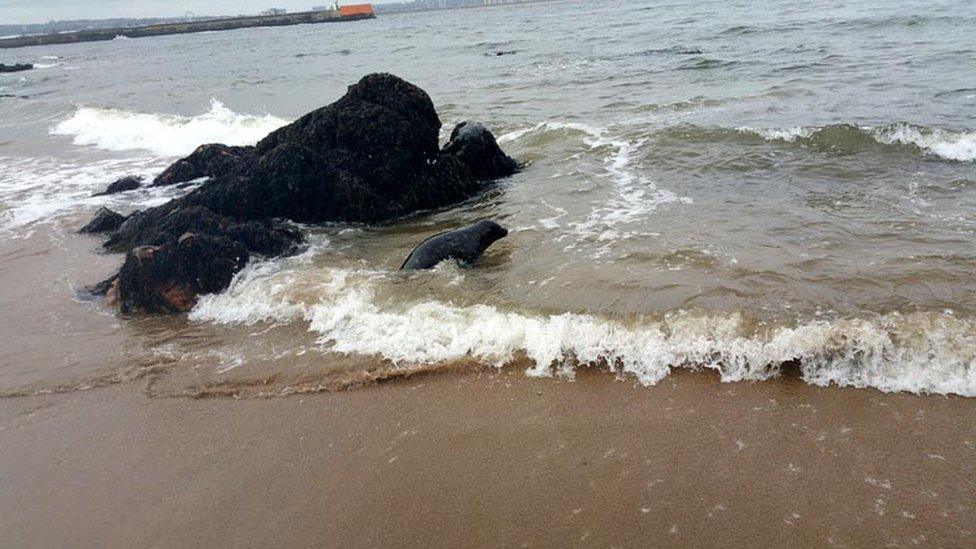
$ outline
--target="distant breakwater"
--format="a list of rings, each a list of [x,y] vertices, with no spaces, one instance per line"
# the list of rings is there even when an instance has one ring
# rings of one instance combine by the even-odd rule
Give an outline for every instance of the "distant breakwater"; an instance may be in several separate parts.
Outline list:
[[[172,23],[134,27],[95,29],[66,33],[24,36],[0,39],[0,49],[112,40],[120,37],[129,38],[137,38],[167,35],[230,30],[245,28],[354,21],[374,18],[373,10],[364,10],[354,13],[344,13],[340,11],[317,11],[288,14],[270,15]]]

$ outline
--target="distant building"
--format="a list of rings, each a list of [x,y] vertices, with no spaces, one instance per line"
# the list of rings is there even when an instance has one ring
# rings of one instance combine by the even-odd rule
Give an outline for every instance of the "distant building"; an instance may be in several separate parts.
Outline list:
[[[261,12],[261,16],[276,16],[283,15],[287,14],[287,10],[280,8],[272,8]]]

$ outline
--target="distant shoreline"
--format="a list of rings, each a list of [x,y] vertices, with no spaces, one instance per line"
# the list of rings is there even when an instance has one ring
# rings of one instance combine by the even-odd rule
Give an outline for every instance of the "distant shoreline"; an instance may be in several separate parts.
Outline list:
[[[0,39],[0,49],[113,40],[119,37],[133,38],[232,30],[246,28],[356,21],[375,18],[372,8],[332,11],[316,11],[287,14],[253,16],[174,23],[166,23],[129,27],[120,27],[86,30],[62,33],[31,35]]]
[[[188,14],[189,18],[185,17],[116,18],[110,17],[102,19],[53,21],[48,23],[32,23],[26,24],[0,23],[0,42],[7,39],[108,30],[113,29],[132,29],[153,26],[247,19],[267,16],[253,15],[221,15],[199,16]],[[373,6],[374,13],[379,16],[413,13],[448,11],[463,9],[474,9],[562,2],[566,0],[518,0],[514,2],[471,5],[453,5],[441,7],[413,7],[405,9],[390,8],[401,4],[382,4]],[[302,12],[291,14],[281,14],[285,17],[322,12]]]

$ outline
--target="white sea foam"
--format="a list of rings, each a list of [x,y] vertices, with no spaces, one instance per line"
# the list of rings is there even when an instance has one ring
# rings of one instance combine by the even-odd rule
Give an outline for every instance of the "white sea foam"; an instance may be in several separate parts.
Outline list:
[[[939,129],[924,128],[907,124],[893,124],[879,127],[869,126],[858,126],[859,130],[879,143],[886,145],[912,145],[927,153],[949,160],[960,161],[976,161],[976,132],[961,132]],[[830,127],[756,128],[747,126],[738,128],[739,132],[756,134],[767,140],[791,142],[812,138]]]
[[[796,127],[782,128],[762,128],[742,127],[737,130],[744,133],[753,133],[759,135],[767,140],[773,141],[776,140],[790,142],[794,142],[799,139],[809,138],[816,133],[817,128]]]
[[[971,161],[976,160],[976,132],[956,132],[938,129],[928,130],[905,124],[898,124],[892,126],[872,130],[872,135],[880,142],[886,144],[909,144],[914,145],[925,151],[946,159],[960,161]]]
[[[71,136],[76,145],[94,146],[113,151],[143,150],[165,157],[185,156],[203,143],[222,143],[232,145],[249,145],[255,143],[272,131],[289,122],[270,115],[259,116],[236,113],[214,99],[208,111],[198,116],[190,117],[162,114],[140,113],[121,110],[90,107],[79,108],[72,116],[56,125],[50,132],[56,135]]]
[[[607,130],[578,125],[568,125],[584,132],[587,136],[583,141],[593,149],[607,149],[608,152],[604,158],[604,165],[607,173],[613,181],[618,196],[593,211],[579,227],[584,232],[592,231],[600,227],[599,240],[615,240],[623,236],[615,230],[621,226],[639,220],[655,210],[661,205],[678,202],[691,203],[691,198],[681,197],[669,190],[658,188],[652,180],[639,170],[634,169],[634,156],[647,140],[631,141],[607,136]]]
[[[165,163],[154,157],[142,157],[122,159],[110,159],[81,163],[51,158],[23,158],[0,157],[0,230],[15,236],[25,236],[30,234],[30,227],[39,222],[51,221],[61,214],[79,208],[89,208],[103,204],[113,206],[116,202],[125,207],[142,208],[160,204],[178,192],[185,192],[178,189],[146,188],[136,192],[123,195],[103,197],[91,197],[94,192],[103,190],[108,183],[118,178],[120,174],[149,176],[165,167]]]
[[[514,142],[536,132],[570,131],[579,134],[583,144],[601,157],[603,173],[597,177],[609,179],[613,186],[614,196],[596,205],[583,221],[567,221],[577,236],[593,238],[599,242],[608,243],[620,240],[632,235],[626,227],[645,218],[662,205],[673,203],[692,203],[690,198],[680,196],[670,190],[659,187],[636,166],[635,156],[645,143],[645,139],[631,140],[614,135],[609,129],[577,123],[546,121],[535,126],[516,130],[502,135],[498,140],[502,144]],[[603,247],[601,253],[608,251]]]
[[[530,132],[542,128],[542,124],[536,126],[532,126],[509,132],[499,136],[496,140],[499,145],[516,141]]]
[[[534,363],[527,373],[536,376],[571,376],[579,366],[603,362],[649,386],[665,378],[673,367],[703,367],[718,370],[724,381],[763,380],[778,376],[783,362],[799,361],[805,381],[813,384],[872,387],[885,391],[903,391],[976,396],[976,323],[945,313],[894,314],[877,318],[810,322],[796,326],[778,326],[756,333],[738,313],[720,313],[705,315],[676,312],[656,321],[626,321],[585,314],[537,314],[485,305],[460,306],[438,301],[393,302],[375,299],[376,288],[397,274],[330,269],[300,272],[289,265],[300,258],[248,266],[225,293],[204,297],[190,316],[191,320],[231,324],[271,321],[304,321],[318,336],[323,348],[337,352],[382,356],[400,365],[419,365],[469,357],[498,366],[523,355]]]

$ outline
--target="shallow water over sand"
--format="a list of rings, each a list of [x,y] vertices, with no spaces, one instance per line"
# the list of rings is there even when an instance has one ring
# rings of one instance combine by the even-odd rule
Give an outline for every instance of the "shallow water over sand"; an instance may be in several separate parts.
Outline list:
[[[46,69],[1,78],[0,109],[0,329],[4,342],[0,389],[4,394],[78,388],[149,375],[159,393],[283,393],[342,385],[447,364],[516,362],[535,375],[571,375],[579,364],[606,365],[653,385],[675,367],[716,367],[726,380],[767,379],[789,367],[811,382],[976,396],[976,216],[976,46],[969,35],[976,17],[965,2],[907,3],[881,9],[868,2],[822,5],[811,11],[783,1],[758,14],[747,5],[560,2],[530,6],[393,16],[356,24],[244,31],[19,50],[25,61],[44,60]],[[120,318],[97,303],[76,299],[76,291],[109,275],[122,258],[98,254],[99,240],[73,234],[101,204],[126,212],[162,202],[180,192],[175,189],[90,198],[118,175],[152,175],[202,142],[246,143],[341,95],[346,86],[372,71],[393,71],[428,90],[448,130],[468,117],[486,123],[526,169],[465,204],[379,227],[345,226],[306,227],[311,245],[300,257],[252,263],[224,294],[204,298],[188,318]],[[472,270],[443,265],[429,273],[402,275],[395,271],[413,245],[434,233],[486,218],[496,219],[512,231]]]

